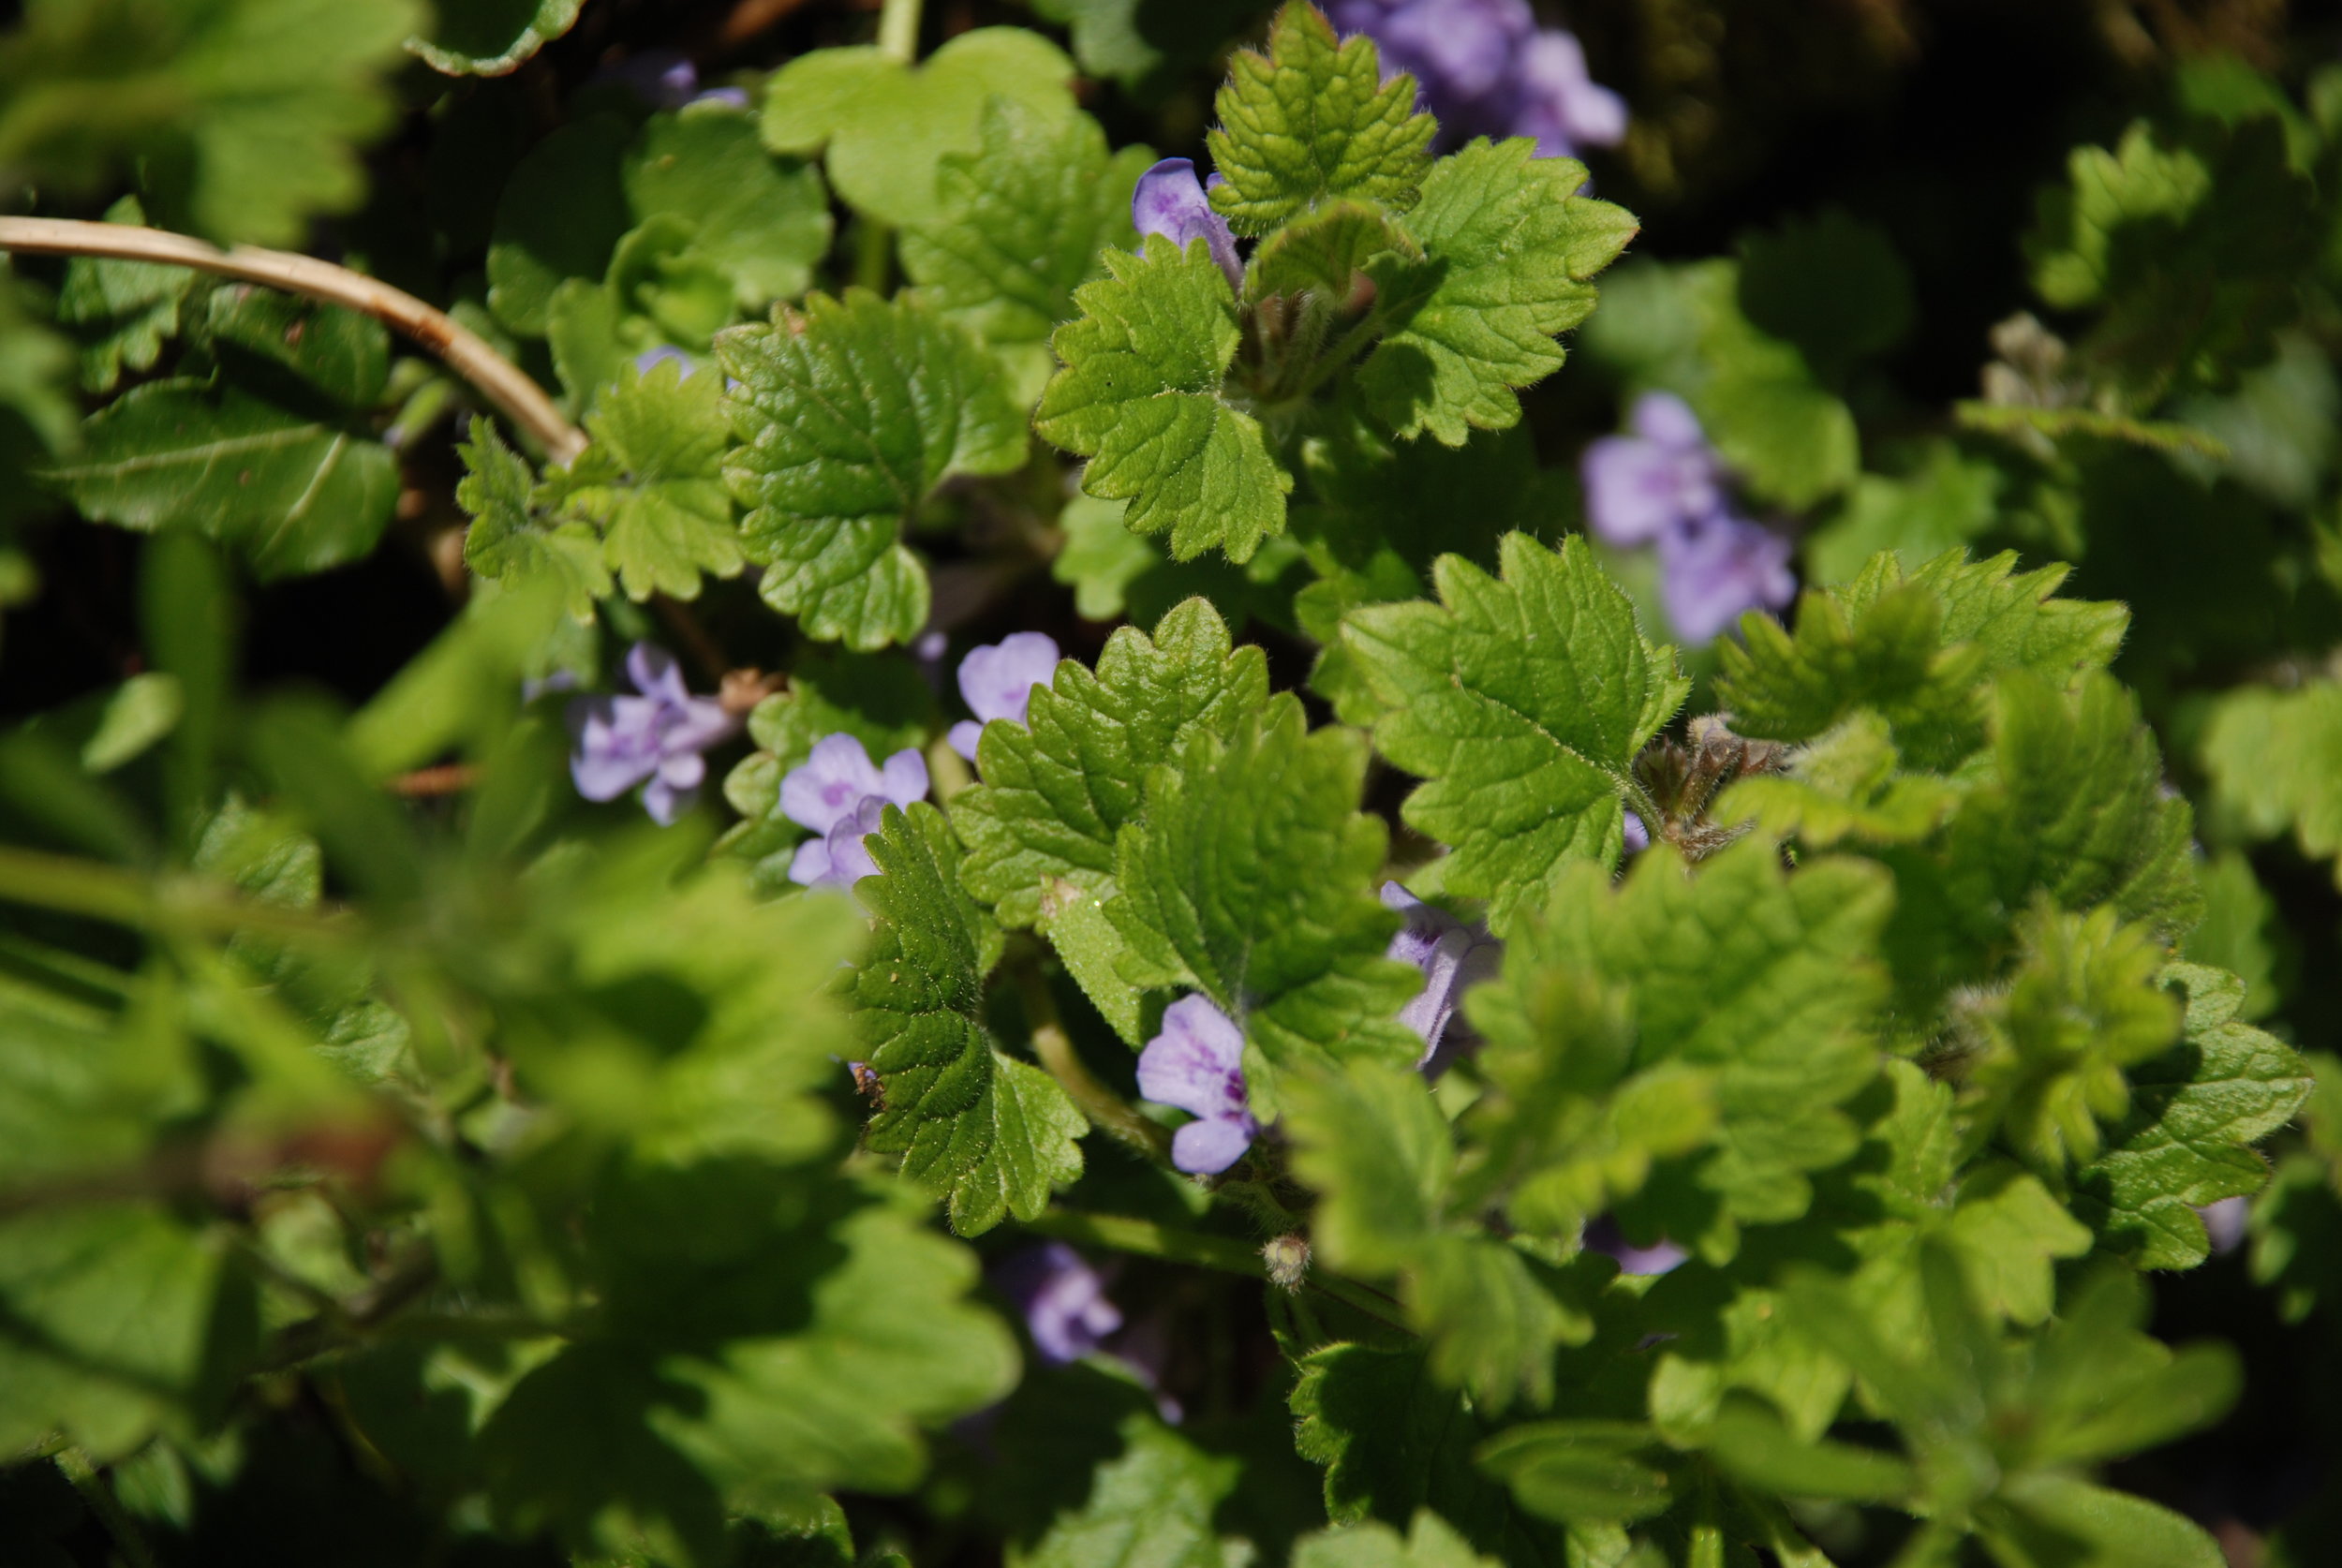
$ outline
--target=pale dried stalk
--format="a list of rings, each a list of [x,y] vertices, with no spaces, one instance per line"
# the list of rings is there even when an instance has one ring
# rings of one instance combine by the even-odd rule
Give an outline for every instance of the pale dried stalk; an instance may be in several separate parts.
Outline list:
[[[533,380],[495,350],[487,342],[422,301],[373,278],[314,258],[240,245],[225,251],[189,236],[135,226],[56,219],[0,216],[0,249],[22,253],[96,257],[180,266],[285,290],[363,312],[385,323],[441,359],[540,444],[553,463],[567,465],[583,452],[588,441]]]

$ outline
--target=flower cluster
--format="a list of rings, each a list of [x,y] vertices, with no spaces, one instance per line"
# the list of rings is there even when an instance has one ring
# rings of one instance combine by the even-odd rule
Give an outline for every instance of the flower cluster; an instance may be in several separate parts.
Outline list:
[[[1418,83],[1418,104],[1439,120],[1442,144],[1452,146],[1476,136],[1534,138],[1542,156],[1572,156],[1587,146],[1616,146],[1626,136],[1627,110],[1620,96],[1592,81],[1579,38],[1565,30],[1538,27],[1527,0],[1333,0],[1328,14],[1344,33],[1363,33],[1375,40],[1386,73],[1411,73]]]
[[[671,824],[693,805],[706,771],[703,751],[734,734],[739,721],[716,700],[690,696],[674,657],[651,643],[637,643],[624,664],[637,695],[593,695],[572,698],[567,708],[567,723],[572,737],[571,773],[576,789],[586,800],[610,801],[641,784],[645,809],[661,825]]]
[[[973,763],[984,725],[998,718],[1022,726],[1026,721],[1032,688],[1049,684],[1060,656],[1057,643],[1043,632],[1017,632],[999,643],[977,646],[963,658],[957,673],[957,688],[975,718],[956,723],[945,737],[955,752]]]
[[[1133,222],[1140,236],[1162,235],[1184,249],[1194,238],[1206,240],[1209,253],[1240,295],[1243,285],[1243,268],[1229,224],[1210,206],[1208,191],[1223,181],[1215,172],[1207,183],[1198,180],[1192,160],[1176,156],[1159,161],[1140,177],[1133,195]]]
[[[889,756],[882,766],[874,765],[862,741],[843,732],[827,735],[814,745],[806,762],[783,776],[779,799],[783,814],[817,836],[798,847],[789,875],[799,885],[847,888],[878,869],[863,843],[867,836],[878,829],[886,805],[905,807],[926,796],[930,783],[926,764],[918,750],[907,747]]]
[[[1721,463],[1690,407],[1673,394],[1650,392],[1637,401],[1630,419],[1633,435],[1601,437],[1588,446],[1581,467],[1589,523],[1599,537],[1619,547],[1655,546],[1662,570],[1661,598],[1677,634],[1690,643],[1711,642],[1749,609],[1782,609],[1795,597],[1796,581],[1788,567],[1791,546],[1786,539],[1731,510]]]

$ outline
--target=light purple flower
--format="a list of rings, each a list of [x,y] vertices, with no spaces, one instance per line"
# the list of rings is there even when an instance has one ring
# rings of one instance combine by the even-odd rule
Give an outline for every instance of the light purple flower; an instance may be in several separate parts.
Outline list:
[[[738,86],[724,86],[706,90],[699,93],[689,100],[693,104],[718,104],[728,108],[745,111],[751,107],[749,95],[746,89]]]
[[[1520,53],[1514,133],[1536,138],[1540,156],[1573,156],[1587,146],[1615,146],[1624,140],[1627,127],[1627,109],[1620,95],[1591,81],[1581,44],[1574,35],[1561,30],[1541,30]]]
[[[1662,572],[1661,598],[1678,635],[1695,644],[1712,641],[1750,609],[1783,609],[1796,597],[1797,582],[1788,566],[1792,547],[1787,540],[1756,524],[1721,510],[1668,531],[1657,540]]]
[[[1639,853],[1649,848],[1650,836],[1648,829],[1638,813],[1630,807],[1623,812],[1623,829],[1624,852],[1629,855]]]
[[[1395,881],[1386,881],[1379,894],[1385,906],[1401,913],[1405,923],[1390,942],[1386,956],[1416,966],[1426,977],[1423,990],[1399,1012],[1399,1021],[1416,1031],[1426,1042],[1416,1065],[1429,1066],[1451,1021],[1465,989],[1495,975],[1502,964],[1503,945],[1479,924],[1468,925],[1442,909],[1422,901]]]
[[[1234,238],[1226,222],[1210,206],[1206,184],[1198,182],[1192,160],[1175,157],[1161,160],[1140,176],[1133,195],[1132,219],[1141,238],[1152,234],[1164,235],[1184,250],[1194,239],[1204,239],[1212,257],[1228,278],[1232,288],[1241,293],[1244,270],[1236,251]],[[1221,177],[1215,173],[1210,184],[1217,185]]]
[[[841,732],[818,740],[805,762],[783,777],[779,801],[784,817],[812,830],[818,836],[800,845],[791,864],[790,878],[800,885],[848,887],[877,869],[862,840],[879,828],[886,804],[905,807],[926,796],[930,783],[924,760],[913,747],[894,752],[882,767],[874,765],[861,741]]]
[[[687,352],[672,346],[662,345],[647,350],[636,356],[633,362],[639,376],[647,377],[660,363],[674,362],[679,365],[678,381],[689,379],[698,368],[698,362]]]
[[[1616,144],[1624,139],[1627,112],[1620,96],[1592,81],[1579,41],[1566,31],[1538,28],[1527,0],[1336,0],[1329,12],[1341,32],[1365,34],[1376,40],[1386,77],[1404,71],[1417,81],[1417,104],[1440,122],[1440,144],[1450,148],[1476,136],[1534,138],[1540,156],[1571,156],[1585,146]]]
[[[1623,1275],[1657,1275],[1668,1273],[1689,1259],[1685,1250],[1664,1237],[1648,1247],[1638,1247],[1627,1240],[1615,1219],[1607,1213],[1589,1221],[1584,1230],[1583,1246],[1589,1250],[1606,1253],[1619,1262]]]
[[[1601,437],[1589,445],[1580,463],[1588,520],[1595,534],[1611,544],[1627,547],[1653,541],[1668,529],[1712,513],[1721,505],[1721,467],[1696,415],[1681,397],[1655,391],[1638,397],[1630,419],[1634,435]]]
[[[2204,1225],[2212,1252],[2216,1255],[2225,1255],[2235,1250],[2246,1240],[2250,1212],[2250,1202],[2243,1197],[2231,1196],[2197,1207],[2196,1211]]]
[[[953,725],[946,737],[953,749],[971,762],[976,760],[978,743],[985,724],[1000,718],[1024,726],[1033,688],[1049,684],[1060,657],[1058,643],[1042,632],[1017,632],[997,644],[978,645],[962,659],[957,673],[958,689],[975,717]]]
[[[1062,1366],[1094,1351],[1104,1338],[1122,1326],[1122,1315],[1105,1294],[1107,1280],[1069,1246],[1054,1241],[1016,1252],[1002,1260],[993,1270],[993,1283],[1023,1315],[1036,1350],[1045,1361]]]
[[[692,805],[706,771],[703,751],[731,735],[739,722],[715,700],[689,696],[674,657],[650,643],[637,643],[627,657],[626,671],[639,696],[601,695],[573,698],[566,709],[572,739],[571,776],[580,794],[592,801],[609,801],[643,783],[642,802],[649,815],[661,825],[670,824]]]
[[[1178,1129],[1172,1144],[1173,1163],[1181,1171],[1210,1176],[1225,1170],[1241,1157],[1258,1132],[1258,1124],[1249,1112],[1242,1064],[1243,1038],[1236,1025],[1205,996],[1190,995],[1165,1009],[1161,1030],[1141,1053],[1137,1070],[1138,1087],[1146,1099],[1191,1112],[1197,1119]]]

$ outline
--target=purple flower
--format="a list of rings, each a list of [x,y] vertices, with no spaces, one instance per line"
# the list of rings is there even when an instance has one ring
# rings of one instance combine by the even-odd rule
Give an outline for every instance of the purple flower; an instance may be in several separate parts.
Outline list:
[[[1615,146],[1625,139],[1628,112],[1623,97],[1591,81],[1582,46],[1574,35],[1561,30],[1543,30],[1531,39],[1519,56],[1514,133],[1535,138],[1542,156],[1572,156],[1586,146]]]
[[[739,722],[715,700],[689,696],[673,656],[647,643],[636,643],[627,658],[625,670],[639,694],[574,697],[567,708],[567,719],[574,743],[571,767],[576,789],[589,801],[609,801],[647,780],[641,798],[649,815],[662,826],[673,822],[692,805],[706,770],[702,751],[733,734]]]
[[[1661,597],[1676,632],[1693,644],[1710,642],[1750,609],[1784,609],[1795,596],[1798,584],[1788,564],[1792,549],[1788,540],[1762,526],[1720,510],[1710,516],[1662,534],[1657,544],[1662,571]]]
[[[1103,1339],[1122,1326],[1122,1314],[1105,1295],[1106,1280],[1068,1245],[1051,1242],[1013,1253],[994,1267],[993,1283],[1023,1315],[1036,1350],[1045,1361],[1060,1365],[1072,1362],[1095,1350]]]
[[[1390,942],[1386,956],[1415,965],[1425,974],[1424,989],[1399,1013],[1399,1021],[1417,1032],[1426,1042],[1417,1067],[1430,1065],[1466,988],[1494,976],[1502,963],[1503,946],[1480,924],[1468,925],[1445,910],[1422,901],[1395,881],[1386,881],[1379,894],[1385,906],[1401,913],[1405,923]]]
[[[976,717],[955,724],[947,734],[948,743],[962,758],[974,762],[983,726],[998,718],[1023,726],[1033,688],[1048,685],[1060,657],[1058,644],[1045,633],[1018,631],[997,644],[979,645],[962,659],[957,673],[958,690]]]
[[[1139,1058],[1137,1077],[1140,1093],[1149,1100],[1188,1111],[1199,1118],[1178,1129],[1173,1140],[1172,1161],[1179,1170],[1206,1176],[1224,1171],[1240,1158],[1258,1132],[1258,1124],[1249,1112],[1242,1067],[1243,1035],[1206,996],[1190,995],[1165,1009],[1161,1032],[1149,1042]]]
[[[1228,224],[1210,207],[1207,185],[1198,182],[1192,160],[1177,157],[1161,160],[1139,177],[1133,195],[1132,219],[1141,238],[1152,234],[1164,235],[1184,250],[1194,239],[1202,238],[1236,292],[1242,292],[1243,271]],[[1221,177],[1215,173],[1210,184],[1219,185]]]
[[[1615,145],[1625,138],[1627,110],[1619,96],[1591,81],[1579,41],[1566,31],[1538,28],[1527,0],[1335,0],[1330,15],[1342,33],[1364,33],[1376,40],[1386,76],[1404,71],[1417,81],[1417,105],[1438,117],[1441,145],[1453,146],[1475,136],[1534,138],[1540,156],[1570,156],[1587,145]]]
[[[1648,829],[1638,813],[1629,807],[1623,813],[1623,830],[1624,852],[1629,855],[1639,853],[1650,846],[1650,835]]]
[[[925,762],[915,749],[906,748],[891,755],[882,768],[873,764],[861,741],[843,732],[827,735],[814,745],[806,762],[783,776],[779,803],[785,817],[813,831],[817,836],[801,844],[791,865],[790,878],[798,884],[846,887],[877,870],[862,840],[878,828],[886,804],[905,807],[926,795],[929,782]]]
[[[1638,1247],[1627,1240],[1615,1219],[1606,1214],[1590,1220],[1584,1229],[1583,1245],[1589,1250],[1606,1253],[1619,1262],[1623,1275],[1656,1275],[1668,1273],[1688,1260],[1687,1251],[1663,1236],[1650,1247]]]
[[[1630,418],[1634,435],[1601,437],[1589,445],[1580,463],[1588,519],[1595,534],[1611,544],[1626,547],[1652,542],[1670,528],[1710,514],[1721,505],[1720,466],[1696,415],[1680,397],[1656,391],[1638,397]]]
[[[1656,545],[1662,570],[1661,597],[1677,634],[1693,644],[1712,641],[1749,609],[1786,607],[1796,592],[1788,540],[1732,512],[1725,494],[1723,466],[1689,406],[1670,392],[1649,392],[1638,399],[1631,416],[1632,435],[1604,437],[1590,444],[1580,464],[1589,525],[1596,535],[1617,546]]]
[[[717,104],[745,111],[751,107],[749,95],[744,87],[727,86],[709,89],[699,93],[689,100],[694,104]]]
[[[2195,1209],[2204,1225],[2212,1252],[2216,1255],[2225,1255],[2235,1250],[2246,1240],[2250,1214],[2250,1202],[2244,1197],[2231,1196]]]
[[[633,362],[639,376],[647,377],[658,365],[663,362],[674,362],[679,365],[678,381],[688,379],[698,368],[697,362],[683,349],[662,344],[636,356]]]

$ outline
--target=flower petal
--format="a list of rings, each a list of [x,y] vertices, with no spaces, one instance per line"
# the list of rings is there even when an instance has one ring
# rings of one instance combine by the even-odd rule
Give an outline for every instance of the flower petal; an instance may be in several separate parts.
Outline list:
[[[1173,1137],[1172,1159],[1175,1167],[1191,1174],[1214,1175],[1225,1170],[1244,1155],[1258,1130],[1251,1117],[1214,1117],[1201,1118],[1178,1129]]]
[[[864,797],[881,792],[884,783],[860,740],[843,732],[824,736],[814,745],[806,762],[783,777],[779,799],[784,817],[823,835],[842,817],[851,814]]]

